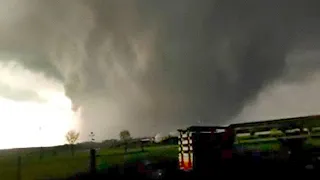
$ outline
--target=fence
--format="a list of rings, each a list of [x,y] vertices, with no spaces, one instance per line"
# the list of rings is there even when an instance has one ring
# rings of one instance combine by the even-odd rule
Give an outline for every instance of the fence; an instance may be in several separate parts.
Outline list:
[[[55,153],[52,151],[45,151],[42,155],[37,151],[28,152],[24,151],[19,153],[20,157],[17,157],[16,153],[6,156],[2,160],[1,153],[0,155],[0,179],[17,180],[32,180],[42,178],[50,179],[61,177],[68,177],[82,172],[86,173],[91,172],[107,173],[115,171],[124,172],[124,167],[129,166],[142,159],[148,159],[156,162],[165,159],[177,159],[178,150],[177,146],[167,145],[169,146],[152,146],[143,148],[130,148],[128,152],[124,152],[123,149],[118,148],[105,150],[104,149],[88,150],[81,149],[76,151],[74,156],[71,156],[71,152],[67,149],[64,151],[58,151]]]
[[[7,164],[2,164],[0,165],[8,168],[4,168],[0,167],[0,173],[1,179],[7,179],[26,180],[46,178],[54,178],[59,172],[63,177],[65,172],[67,175],[65,176],[73,175],[78,172],[74,172],[75,169],[80,172],[86,172],[95,173],[97,170],[97,157],[95,149],[90,149],[89,153],[86,155],[74,157],[55,157],[55,158],[43,156],[40,159],[39,157],[35,158],[36,157],[19,156],[14,159],[10,159]]]

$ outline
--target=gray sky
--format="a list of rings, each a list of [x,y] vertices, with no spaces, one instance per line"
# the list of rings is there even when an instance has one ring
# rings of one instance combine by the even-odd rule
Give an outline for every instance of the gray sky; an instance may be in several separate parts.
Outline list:
[[[159,131],[171,131],[179,127],[194,124],[200,120],[205,124],[223,124],[236,121],[255,120],[273,117],[317,113],[318,100],[315,93],[318,88],[320,62],[319,57],[319,37],[320,3],[315,0],[249,0],[243,1],[215,0],[167,0],[157,1],[139,0],[123,1],[101,0],[83,1],[79,0],[59,1],[51,1],[31,0],[27,1],[9,0],[1,0],[0,15],[0,55],[2,64],[14,61],[30,72],[40,74],[54,84],[49,87],[55,89],[62,84],[66,94],[72,101],[73,109],[78,111],[79,117],[76,124],[82,133],[82,140],[92,131],[96,132],[98,139],[116,136],[121,129],[129,129],[133,135],[142,135],[155,133]],[[16,90],[0,84],[1,96],[17,101],[41,101],[33,92]],[[300,101],[293,106],[292,100],[296,98]],[[308,99],[308,103],[304,104],[303,99]],[[311,110],[304,106],[313,106]],[[280,103],[276,100],[283,98]]]

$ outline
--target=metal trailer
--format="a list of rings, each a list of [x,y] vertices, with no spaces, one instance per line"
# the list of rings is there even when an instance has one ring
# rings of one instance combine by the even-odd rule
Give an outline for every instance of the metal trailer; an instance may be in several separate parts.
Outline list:
[[[221,162],[221,158],[231,158],[232,154],[232,145],[233,139],[231,143],[232,136],[230,136],[228,132],[229,128],[225,127],[217,126],[206,127],[202,126],[193,126],[183,130],[181,129],[177,131],[179,131],[179,138],[178,142],[179,146],[179,166],[181,170],[185,171],[198,170],[211,169],[220,162]],[[210,161],[207,160],[210,159]]]
[[[267,137],[261,135],[260,141],[270,140],[279,142],[281,145],[280,151],[285,150],[292,159],[296,160],[302,157],[306,161],[313,157],[309,157],[309,154],[315,154],[316,150],[311,153],[302,149],[303,145],[309,138],[319,138],[312,132],[320,126],[320,116],[305,116],[303,117],[299,117],[247,123],[232,124],[226,127],[220,126],[194,126],[184,129],[179,129],[179,166],[182,171],[199,171],[206,172],[219,169],[221,167],[227,162],[229,162],[240,159],[240,153],[237,148],[237,135],[243,133],[247,133],[251,136],[260,136],[259,132],[274,131],[278,131],[283,133],[267,134]],[[277,158],[281,159],[279,151],[275,153],[268,152],[258,152],[252,150],[244,153],[246,158],[253,159],[258,155],[259,157],[263,153],[267,154],[266,159],[275,158],[275,154]],[[254,140],[255,142],[259,142],[259,138]],[[304,153],[304,157],[300,155]]]

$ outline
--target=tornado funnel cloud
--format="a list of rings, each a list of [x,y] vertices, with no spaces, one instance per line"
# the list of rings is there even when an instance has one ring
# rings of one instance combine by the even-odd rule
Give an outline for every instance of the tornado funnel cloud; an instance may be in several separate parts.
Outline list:
[[[12,21],[1,18],[0,23],[7,25],[0,30],[0,48],[3,52],[29,58],[22,58],[20,63],[32,70],[44,73],[49,77],[57,79],[65,84],[66,95],[73,101],[72,111],[78,111],[81,106],[82,134],[93,132],[102,135],[117,136],[120,130],[127,129],[134,135],[141,135],[166,130],[171,131],[177,127],[193,124],[200,120],[205,123],[220,124],[233,118],[267,86],[283,76],[288,65],[287,57],[298,47],[302,49],[308,48],[320,38],[315,33],[320,29],[316,23],[320,15],[316,7],[320,7],[318,1],[277,1],[249,0],[245,1],[209,0],[196,1],[192,0],[158,1],[135,0],[127,1],[96,0],[90,1],[45,1],[33,0],[28,3],[9,1],[4,1],[6,5],[15,7],[16,13],[7,17]]]

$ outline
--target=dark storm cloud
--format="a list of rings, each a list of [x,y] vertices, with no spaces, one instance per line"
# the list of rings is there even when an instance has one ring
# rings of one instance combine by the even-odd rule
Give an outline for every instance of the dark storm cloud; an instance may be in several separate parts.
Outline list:
[[[16,89],[4,84],[0,84],[0,91],[1,97],[2,97],[16,101],[21,101],[23,102],[30,101],[45,102],[46,100],[40,97],[36,92],[29,90],[22,90]]]
[[[30,53],[32,52],[25,52],[19,51],[21,52],[9,51],[0,51],[0,56],[1,62],[5,63],[9,63],[13,59],[11,58],[22,60],[18,62],[25,67],[29,69],[31,69],[38,72],[45,72],[44,75],[45,75],[50,78],[50,77],[54,77],[56,79],[60,81],[64,81],[62,75],[58,70],[57,68],[53,66],[52,62],[48,61],[46,56],[42,55],[42,56],[37,53],[35,54]]]
[[[317,1],[266,1],[262,0],[232,1],[194,0],[152,1],[142,0],[120,1],[95,0],[90,1],[33,1],[21,7],[25,19],[12,27],[20,27],[8,36],[1,36],[0,41],[9,43],[0,45],[5,49],[33,53],[42,58],[42,66],[51,67],[51,72],[60,72],[66,88],[66,93],[77,106],[83,107],[83,117],[88,121],[83,123],[90,129],[106,128],[117,122],[113,129],[128,128],[137,134],[151,131],[169,126],[175,127],[196,122],[200,119],[204,122],[221,123],[234,116],[267,85],[283,75],[288,65],[295,64],[286,58],[297,48],[303,49],[311,47],[315,49],[313,42],[319,40],[317,23],[320,17],[316,7],[320,7]],[[298,67],[297,71],[302,77],[304,73]],[[148,130],[140,130],[148,126]]]

